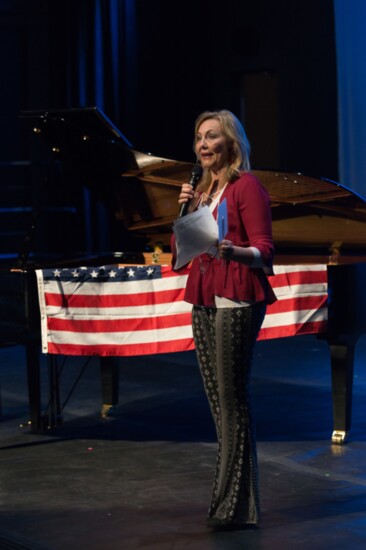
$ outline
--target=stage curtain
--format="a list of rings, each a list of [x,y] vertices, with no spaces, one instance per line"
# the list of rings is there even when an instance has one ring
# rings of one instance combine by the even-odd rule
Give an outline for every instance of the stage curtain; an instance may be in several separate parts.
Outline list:
[[[366,157],[365,153],[366,133],[366,35],[365,31],[366,15],[366,0],[334,0],[335,25],[337,64],[338,96],[339,153],[339,171],[341,183],[345,185],[366,198]]]
[[[53,107],[67,108],[96,105],[118,124],[130,106],[133,92],[136,73],[136,39],[135,6],[134,0],[57,0],[48,4],[49,13],[51,90]]]

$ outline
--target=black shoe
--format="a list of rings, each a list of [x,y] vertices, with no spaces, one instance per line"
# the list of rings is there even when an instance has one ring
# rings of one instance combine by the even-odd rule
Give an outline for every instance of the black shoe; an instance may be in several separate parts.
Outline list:
[[[208,528],[214,531],[222,531],[245,530],[249,530],[258,529],[258,525],[253,523],[242,523],[230,522],[230,521],[217,518],[209,518],[207,521]]]

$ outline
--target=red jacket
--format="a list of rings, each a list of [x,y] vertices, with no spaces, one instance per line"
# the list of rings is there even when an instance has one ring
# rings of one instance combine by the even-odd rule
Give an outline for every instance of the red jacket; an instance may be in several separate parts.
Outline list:
[[[230,299],[254,302],[265,301],[268,305],[276,301],[276,297],[262,268],[254,268],[232,260],[216,259],[206,253],[193,260],[188,277],[184,300],[195,305],[214,306],[214,296],[225,297]],[[243,247],[254,246],[260,251],[265,266],[271,273],[274,253],[270,201],[268,193],[259,180],[252,173],[243,173],[237,180],[227,185],[221,197],[221,201],[226,198],[228,215],[228,232],[225,238],[232,241],[234,245]],[[175,242],[173,234],[172,242],[173,266],[175,262]],[[217,207],[212,214],[216,217]]]

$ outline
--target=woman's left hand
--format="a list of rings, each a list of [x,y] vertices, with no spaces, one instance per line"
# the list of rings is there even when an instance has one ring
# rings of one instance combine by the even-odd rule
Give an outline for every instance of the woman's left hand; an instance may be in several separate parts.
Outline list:
[[[232,258],[234,251],[234,246],[232,242],[233,241],[223,239],[218,245],[218,254],[219,258],[225,259],[228,260]]]
[[[254,259],[254,255],[251,247],[244,247],[235,245],[229,240],[224,239],[217,244],[218,250],[218,257],[225,260],[230,260],[238,262],[247,265],[251,266]]]

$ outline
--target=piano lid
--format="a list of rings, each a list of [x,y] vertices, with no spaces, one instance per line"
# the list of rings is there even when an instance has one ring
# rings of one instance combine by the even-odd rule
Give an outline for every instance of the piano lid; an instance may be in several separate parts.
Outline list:
[[[308,255],[331,254],[331,263],[336,263],[366,260],[366,200],[348,188],[338,183],[322,177],[313,177],[298,173],[254,171],[267,189],[271,197],[274,239],[276,246],[277,254],[294,254],[298,253]]]
[[[90,139],[115,140],[131,148],[130,142],[127,139],[104,113],[97,107],[88,107],[65,109],[34,110],[28,111],[20,111],[19,117],[29,121],[33,125],[33,130],[36,134],[45,132],[47,142],[51,145],[66,145],[65,138],[72,138],[76,142],[80,139],[85,142]]]
[[[161,241],[168,247],[172,224],[178,214],[178,193],[183,182],[189,181],[193,163],[164,158],[136,150],[97,106],[70,110],[23,111],[19,115],[31,122],[34,133],[40,134],[51,152],[57,157],[77,164],[83,177],[81,183],[95,187],[101,197],[108,190],[107,179],[113,179],[114,214],[131,233],[147,236],[151,242]],[[341,184],[322,177],[314,177],[299,173],[253,170],[268,191],[271,198],[273,223],[273,235],[276,248],[277,264],[288,257],[293,261],[324,261],[335,263],[366,261],[366,202],[364,198]]]

